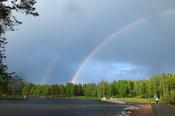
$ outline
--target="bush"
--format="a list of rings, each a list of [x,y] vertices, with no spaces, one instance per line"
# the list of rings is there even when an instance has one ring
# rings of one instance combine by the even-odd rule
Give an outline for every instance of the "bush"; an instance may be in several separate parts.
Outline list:
[[[175,104],[175,91],[171,91],[171,94],[163,96],[162,99],[165,103],[174,104]]]
[[[171,96],[169,95],[165,95],[163,96],[162,97],[162,101],[166,103],[169,103],[170,105],[171,101]]]
[[[171,104],[175,104],[175,91],[172,91],[171,94]]]

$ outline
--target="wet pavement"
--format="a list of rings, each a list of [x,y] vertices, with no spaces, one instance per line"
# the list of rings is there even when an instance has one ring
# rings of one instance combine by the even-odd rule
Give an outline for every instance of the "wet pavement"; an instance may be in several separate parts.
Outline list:
[[[152,104],[152,107],[154,112],[156,116],[175,116],[175,106],[174,105],[162,104]]]

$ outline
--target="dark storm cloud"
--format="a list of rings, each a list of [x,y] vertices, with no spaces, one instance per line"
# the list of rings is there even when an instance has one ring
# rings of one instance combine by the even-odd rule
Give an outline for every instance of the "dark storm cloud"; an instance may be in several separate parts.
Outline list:
[[[7,33],[8,40],[9,42],[7,48],[7,63],[11,71],[16,71],[23,74],[25,78],[33,82],[43,82],[43,80],[53,83],[61,82],[63,83],[69,81],[75,73],[83,59],[97,46],[107,37],[123,26],[141,17],[147,16],[151,16],[152,20],[129,31],[119,36],[120,39],[116,39],[110,42],[101,49],[98,52],[92,59],[94,59],[98,62],[106,63],[116,62],[114,63],[126,62],[148,68],[151,73],[160,72],[164,70],[174,70],[174,61],[173,63],[174,55],[173,48],[174,40],[174,33],[173,31],[175,26],[173,22],[174,17],[171,15],[166,17],[164,16],[159,16],[158,13],[163,9],[167,9],[175,7],[174,1],[164,1],[154,0],[148,1],[132,0],[134,1],[126,0],[110,0],[112,1],[92,0],[58,0],[40,1],[38,0],[37,6],[40,16],[36,18],[30,17],[24,17],[20,16],[20,19],[24,22],[22,26],[19,27],[19,31]],[[93,70],[88,69],[86,68],[85,74],[89,73],[88,71],[93,71],[94,75],[90,75],[92,78],[88,80],[92,81],[93,76],[99,76],[99,72],[95,74],[98,70],[94,68]],[[140,72],[143,72],[142,67]]]

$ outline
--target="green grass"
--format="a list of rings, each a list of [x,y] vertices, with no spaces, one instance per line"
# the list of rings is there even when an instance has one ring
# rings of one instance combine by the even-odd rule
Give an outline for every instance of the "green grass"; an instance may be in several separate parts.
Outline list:
[[[59,98],[68,99],[74,99],[87,100],[98,100],[102,99],[97,97],[93,97],[79,96],[75,96],[71,97],[57,97],[59,100]]]
[[[119,100],[129,102],[134,102],[147,103],[155,103],[155,99],[153,98],[140,98],[135,97],[131,98],[116,98]]]
[[[7,96],[0,96],[0,99],[4,99],[13,100],[24,100],[24,96],[14,95],[7,95],[9,96],[5,95]]]

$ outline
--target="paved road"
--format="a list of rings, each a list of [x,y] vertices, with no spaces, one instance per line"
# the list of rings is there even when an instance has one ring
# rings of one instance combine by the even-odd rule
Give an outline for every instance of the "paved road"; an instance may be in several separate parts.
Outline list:
[[[161,104],[152,104],[153,109],[156,115],[157,116],[175,116],[175,106],[171,105]]]

